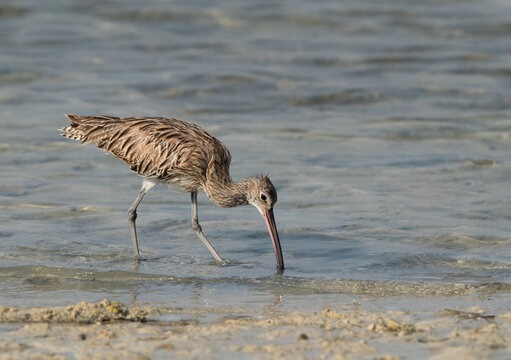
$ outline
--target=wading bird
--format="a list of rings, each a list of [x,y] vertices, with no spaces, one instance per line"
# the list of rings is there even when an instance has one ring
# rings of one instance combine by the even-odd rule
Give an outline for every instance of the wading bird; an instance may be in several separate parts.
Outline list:
[[[216,260],[221,263],[222,259],[205,236],[199,223],[197,205],[197,190],[203,190],[213,203],[221,207],[231,207],[250,204],[256,207],[264,219],[273,244],[278,269],[284,268],[282,251],[273,212],[273,207],[277,200],[277,192],[267,175],[232,182],[229,171],[231,156],[229,150],[217,139],[197,125],[177,119],[158,117],[136,117],[122,118],[107,116],[88,116],[66,115],[71,125],[60,129],[62,136],[85,143],[94,143],[100,148],[111,153],[129,165],[132,170],[144,178],[139,195],[128,210],[128,217],[134,252],[136,257],[140,257],[136,228],[137,208],[146,193],[158,183],[162,183],[191,194],[192,228]]]

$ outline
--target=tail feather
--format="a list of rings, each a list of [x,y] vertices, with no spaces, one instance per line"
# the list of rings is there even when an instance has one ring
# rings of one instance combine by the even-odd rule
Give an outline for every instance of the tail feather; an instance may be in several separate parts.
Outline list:
[[[66,115],[66,116],[71,123],[71,125],[69,126],[58,129],[59,130],[61,135],[67,138],[80,141],[83,141],[83,132],[77,129],[78,125],[76,121],[77,117],[75,115],[67,114]]]
[[[83,132],[72,126],[70,126],[59,129],[61,135],[67,138],[74,140],[82,141],[83,143]]]
[[[80,141],[83,143],[87,141],[86,136],[87,131],[88,127],[86,125],[86,121],[92,119],[101,117],[93,117],[83,116],[71,114],[65,114],[68,120],[70,121],[71,125],[60,129],[61,135],[67,138]]]

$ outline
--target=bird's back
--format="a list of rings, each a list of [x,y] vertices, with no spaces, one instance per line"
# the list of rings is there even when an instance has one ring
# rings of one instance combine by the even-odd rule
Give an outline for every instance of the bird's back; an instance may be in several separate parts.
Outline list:
[[[209,176],[228,179],[231,156],[227,148],[217,139],[197,125],[177,119],[157,117],[153,118],[145,117],[138,117],[122,118],[106,116],[88,116],[66,115],[72,124],[62,129],[62,135],[85,143],[92,142],[100,148],[113,154],[128,164],[132,170],[145,177],[155,178],[172,185],[176,185],[184,191],[192,191],[202,188]]]

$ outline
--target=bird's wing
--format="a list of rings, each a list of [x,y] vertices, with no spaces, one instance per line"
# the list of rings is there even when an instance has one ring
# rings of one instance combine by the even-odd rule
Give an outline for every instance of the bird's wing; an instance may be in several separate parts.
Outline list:
[[[139,117],[123,118],[104,116],[87,116],[67,115],[72,125],[62,130],[64,136],[78,140],[84,143],[93,142],[100,148],[113,154],[128,164],[132,170],[143,176],[155,177],[168,182],[174,182],[186,190],[199,188],[205,181],[212,166],[216,171],[220,170],[228,175],[231,158],[229,151],[221,142],[197,125],[176,119]]]

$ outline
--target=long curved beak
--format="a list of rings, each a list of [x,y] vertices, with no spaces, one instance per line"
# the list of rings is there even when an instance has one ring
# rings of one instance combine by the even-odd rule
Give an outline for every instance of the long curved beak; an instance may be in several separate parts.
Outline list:
[[[273,213],[273,209],[262,209],[261,213],[264,219],[273,244],[275,254],[277,263],[277,267],[280,271],[284,269],[284,264],[281,246],[279,237],[274,217]]]

